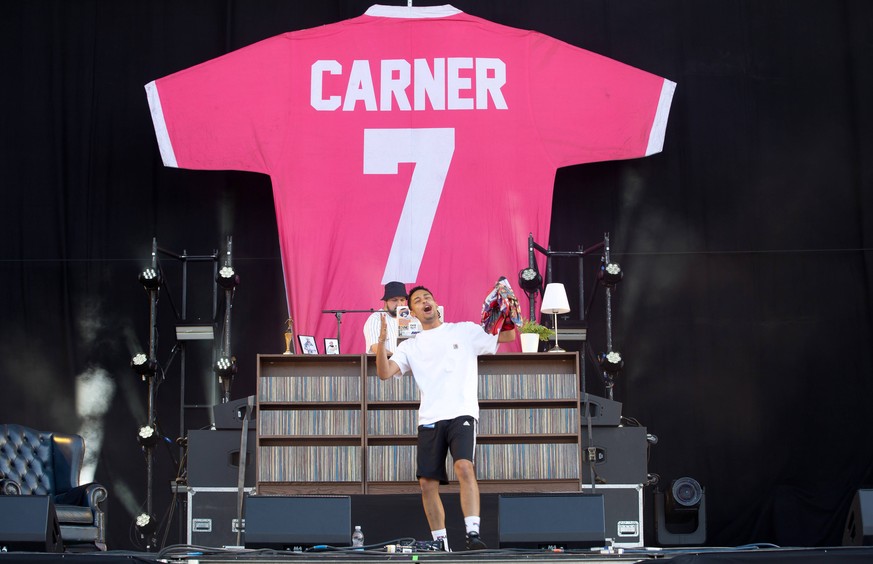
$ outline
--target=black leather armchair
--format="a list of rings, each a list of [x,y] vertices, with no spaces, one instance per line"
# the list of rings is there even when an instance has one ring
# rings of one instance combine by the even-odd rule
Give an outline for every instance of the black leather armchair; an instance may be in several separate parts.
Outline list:
[[[105,504],[108,494],[106,488],[96,483],[79,485],[80,472],[83,464],[85,447],[83,439],[80,435],[44,432],[14,424],[0,424],[0,495],[48,495],[53,497],[61,530],[61,536],[66,546],[78,544],[92,544],[100,550],[106,550],[105,533]]]

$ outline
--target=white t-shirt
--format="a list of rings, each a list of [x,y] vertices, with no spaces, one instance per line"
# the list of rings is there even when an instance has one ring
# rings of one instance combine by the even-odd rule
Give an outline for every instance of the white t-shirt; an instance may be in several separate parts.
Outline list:
[[[400,343],[390,360],[396,363],[403,374],[412,372],[420,392],[419,426],[466,415],[479,419],[478,392],[478,355],[496,353],[498,345],[498,336],[486,333],[480,325],[470,322],[443,323],[436,328],[423,331],[412,338]]]

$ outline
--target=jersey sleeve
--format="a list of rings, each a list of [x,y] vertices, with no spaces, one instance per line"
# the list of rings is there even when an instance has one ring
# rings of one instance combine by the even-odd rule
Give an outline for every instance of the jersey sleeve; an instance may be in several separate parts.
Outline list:
[[[195,169],[224,170],[245,170],[269,174],[269,164],[265,156],[272,145],[281,141],[283,124],[288,123],[287,91],[292,77],[281,69],[287,68],[288,49],[281,48],[288,39],[284,36],[276,36],[151,82],[145,86],[153,122],[163,162],[167,166]]]
[[[528,102],[545,151],[558,167],[582,163],[643,157],[662,151],[669,110],[676,84],[663,78],[539,33],[531,33],[529,40],[529,58],[537,63],[530,66]]]

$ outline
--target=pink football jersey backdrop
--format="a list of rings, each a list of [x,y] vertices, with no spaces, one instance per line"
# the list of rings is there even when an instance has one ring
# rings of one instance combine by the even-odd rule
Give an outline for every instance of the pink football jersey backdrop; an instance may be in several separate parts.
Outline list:
[[[661,150],[675,83],[538,33],[498,25],[450,7],[372,7],[365,15],[337,23],[273,37],[147,84],[146,88],[164,165],[182,168],[244,170],[269,174],[272,182],[289,311],[298,334],[315,335],[317,342],[336,335],[336,318],[321,310],[378,308],[383,283],[393,280],[426,285],[446,308],[448,321],[478,320],[483,301],[501,274],[513,279],[527,263],[527,233],[543,244],[548,242],[554,177],[557,167],[596,161],[641,157]],[[363,353],[363,314],[343,316],[341,352]]]

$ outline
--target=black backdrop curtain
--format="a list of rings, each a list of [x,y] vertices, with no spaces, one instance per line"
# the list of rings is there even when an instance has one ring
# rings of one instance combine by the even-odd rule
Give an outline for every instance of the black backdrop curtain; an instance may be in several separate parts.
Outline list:
[[[626,414],[660,437],[648,465],[664,481],[691,475],[707,489],[709,544],[838,545],[848,503],[857,488],[871,484],[871,337],[870,235],[873,198],[873,5],[865,0],[740,1],[459,0],[455,7],[500,23],[537,30],[678,82],[663,153],[649,158],[565,168],[557,175],[551,246],[556,251],[590,246],[610,232],[613,257],[627,273],[614,298],[614,336],[628,364],[614,391]],[[358,16],[370,5],[363,1],[6,1],[0,18],[2,211],[0,218],[0,371],[3,420],[86,434],[96,459],[96,479],[110,488],[110,547],[133,547],[132,523],[145,498],[145,466],[134,436],[146,419],[146,386],[128,369],[129,360],[148,340],[148,301],[135,276],[148,261],[153,237],[162,248],[201,256],[223,248],[226,236],[234,236],[234,262],[243,279],[234,301],[233,348],[242,368],[234,384],[234,398],[254,393],[255,354],[281,351],[285,307],[269,179],[247,173],[170,170],[161,165],[143,90],[146,82],[272,35]],[[158,393],[159,423],[169,438],[181,437],[181,404],[208,404],[215,396],[210,349],[189,348],[183,394],[178,356]],[[168,482],[176,475],[179,451],[169,443],[156,451],[155,508],[162,520],[170,504]],[[188,316],[207,320],[211,315],[211,270],[191,266]],[[159,305],[160,319],[170,320],[180,301],[179,265],[164,258],[171,286]],[[603,299],[591,311],[591,348],[603,350]],[[554,277],[572,288],[579,282],[574,261],[556,259]],[[166,359],[174,342],[172,321],[163,323],[158,359]],[[185,415],[186,430],[204,425],[202,410]],[[603,394],[603,385],[589,369],[588,390]],[[181,541],[177,525],[170,524],[168,543]],[[594,272],[599,256],[585,259],[585,272]]]

